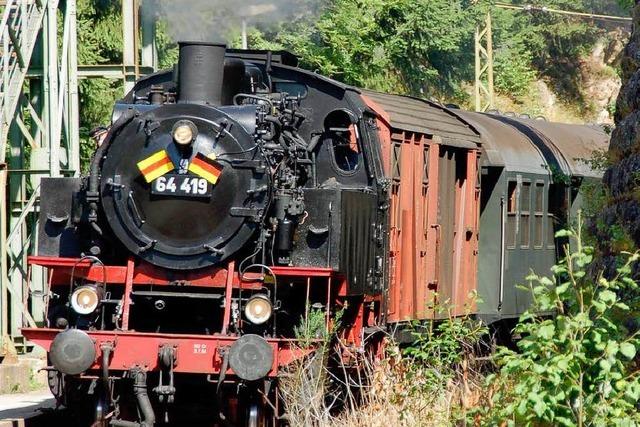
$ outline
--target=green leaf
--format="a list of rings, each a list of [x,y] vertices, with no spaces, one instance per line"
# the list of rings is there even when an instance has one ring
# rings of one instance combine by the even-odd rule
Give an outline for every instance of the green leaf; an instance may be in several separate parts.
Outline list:
[[[632,343],[628,342],[623,342],[625,343],[620,344],[620,348],[619,350],[624,356],[630,360],[631,360],[635,357],[636,353],[636,349],[634,345]]]
[[[539,327],[537,332],[538,336],[544,339],[549,340],[554,336],[555,330],[555,325],[552,323],[545,323],[547,324],[543,324]]]
[[[620,302],[619,302],[615,304],[615,308],[616,307],[624,311],[629,311],[630,309],[630,308],[627,304]]]
[[[629,382],[623,379],[621,380],[616,381],[615,386],[617,390],[624,390]]]
[[[524,416],[527,412],[527,401],[524,399],[522,399],[520,403],[516,409],[517,414]]]
[[[574,236],[574,234],[572,231],[568,230],[559,230],[559,231],[555,233],[555,238],[559,238],[566,237]]]
[[[576,424],[575,423],[572,419],[565,417],[556,417],[555,420],[556,423],[560,425],[569,426],[573,426]]]
[[[612,366],[611,367],[611,363],[607,360],[605,359],[601,359],[599,363],[600,368],[606,373],[610,371]]]
[[[629,277],[623,277],[622,280],[623,283],[633,289],[636,289],[638,286],[637,282],[631,278]]]
[[[540,399],[537,399],[534,404],[533,409],[534,411],[538,417],[542,417],[546,411],[547,407],[546,403]]]
[[[554,281],[547,277],[542,277],[538,279],[540,284],[546,287],[550,287],[554,285]]]
[[[568,289],[570,285],[570,283],[568,282],[566,282],[556,287],[556,293],[559,295],[563,295]]]
[[[620,346],[617,341],[609,340],[607,343],[605,350],[607,357],[612,357],[616,355],[618,353]]]
[[[607,307],[605,303],[595,300],[591,302],[596,311],[601,314],[605,312]]]
[[[625,395],[629,397],[631,399],[637,402],[640,398],[640,385],[636,382],[629,384],[627,388],[626,387]]]
[[[617,299],[617,297],[616,293],[610,290],[604,290],[598,294],[598,300],[599,300],[607,304],[611,305],[615,303]]]

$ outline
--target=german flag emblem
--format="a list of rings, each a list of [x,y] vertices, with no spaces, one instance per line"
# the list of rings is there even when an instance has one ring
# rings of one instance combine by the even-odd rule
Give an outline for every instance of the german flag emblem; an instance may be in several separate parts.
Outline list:
[[[222,166],[212,158],[208,157],[201,153],[197,153],[189,165],[188,170],[193,173],[207,180],[212,184],[216,183],[223,170]]]
[[[161,176],[175,169],[173,163],[165,150],[161,150],[141,161],[136,164],[144,177],[147,183],[150,183]]]

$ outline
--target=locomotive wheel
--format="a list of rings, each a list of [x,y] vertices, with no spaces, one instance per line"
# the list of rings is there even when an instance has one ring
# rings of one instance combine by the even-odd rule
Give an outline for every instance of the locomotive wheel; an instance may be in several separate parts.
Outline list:
[[[250,404],[248,408],[247,421],[247,427],[263,427],[264,423],[261,423],[261,419],[262,409],[258,403],[254,402],[255,403]]]
[[[269,411],[265,408],[265,404],[260,396],[253,396],[247,406],[246,411],[246,420],[244,425],[248,427],[266,427],[270,426],[269,419]]]

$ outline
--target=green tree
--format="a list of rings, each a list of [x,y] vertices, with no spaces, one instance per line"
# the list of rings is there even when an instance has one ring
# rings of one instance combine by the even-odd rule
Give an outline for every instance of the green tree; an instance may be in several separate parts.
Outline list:
[[[468,1],[426,0],[335,0],[330,2],[320,16],[306,19],[266,32],[268,38],[274,39],[282,46],[300,55],[304,66],[349,84],[384,91],[417,95],[455,98],[462,96],[460,84],[472,78],[473,54],[469,55],[475,26],[481,13],[481,7],[472,7]]]
[[[527,10],[509,10],[494,8],[492,12],[494,24],[494,42],[496,46],[496,84],[499,90],[505,93],[518,95],[526,90],[526,84],[536,78],[544,78],[552,82],[556,91],[566,99],[579,102],[584,102],[581,90],[582,78],[580,66],[582,58],[591,50],[598,39],[606,32],[599,22],[567,15],[542,11],[539,9]],[[592,0],[558,0],[532,1],[512,0],[511,4],[518,6],[531,5],[553,9],[579,12],[602,13],[618,15],[625,15],[615,0],[596,1]]]
[[[120,2],[101,0],[79,0],[77,4],[78,46],[78,59],[79,65],[90,65],[116,63],[122,63],[122,32],[113,28],[120,29],[122,24],[120,8]],[[122,95],[123,88],[121,80],[114,80],[93,78],[80,80],[79,84],[81,155],[81,165],[85,171],[95,147],[94,143],[89,137],[89,132],[97,125],[109,123],[114,101]]]

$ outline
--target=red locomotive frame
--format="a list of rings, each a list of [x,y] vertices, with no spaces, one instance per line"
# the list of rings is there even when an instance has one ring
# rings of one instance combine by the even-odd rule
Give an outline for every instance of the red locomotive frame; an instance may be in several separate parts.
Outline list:
[[[148,371],[160,370],[158,351],[163,346],[172,346],[176,353],[175,373],[219,374],[223,363],[222,350],[229,348],[239,337],[229,333],[228,326],[230,322],[232,292],[237,289],[256,289],[261,287],[261,275],[257,273],[246,273],[242,278],[235,268],[235,262],[229,262],[226,269],[215,268],[193,273],[180,273],[180,285],[198,288],[217,288],[224,289],[225,300],[223,316],[223,328],[212,335],[194,334],[176,334],[139,332],[129,329],[129,317],[131,305],[131,294],[135,287],[144,285],[169,286],[174,282],[171,273],[144,263],[137,265],[131,257],[126,266],[100,266],[83,259],[31,256],[28,261],[30,266],[37,265],[48,269],[48,289],[68,285],[72,275],[77,279],[93,282],[106,282],[108,286],[124,286],[122,322],[120,330],[92,330],[86,331],[99,351],[91,370],[101,369],[102,352],[105,346],[110,346],[109,371],[127,371],[134,368],[142,368]],[[346,297],[346,281],[329,268],[280,267],[274,266],[271,270],[279,277],[286,277],[305,286],[308,296],[313,280],[326,283],[326,324],[331,323],[330,308]],[[273,347],[274,363],[267,377],[276,377],[280,368],[308,354],[313,349],[299,347],[295,339],[267,338],[266,341]],[[367,324],[374,323],[379,316],[379,304],[373,312],[361,298],[358,313],[352,325],[344,331],[343,338],[350,344],[357,346],[362,345],[362,328]],[[49,351],[54,338],[62,330],[50,328],[22,328],[25,337]],[[227,369],[227,375],[234,375],[233,370]]]

